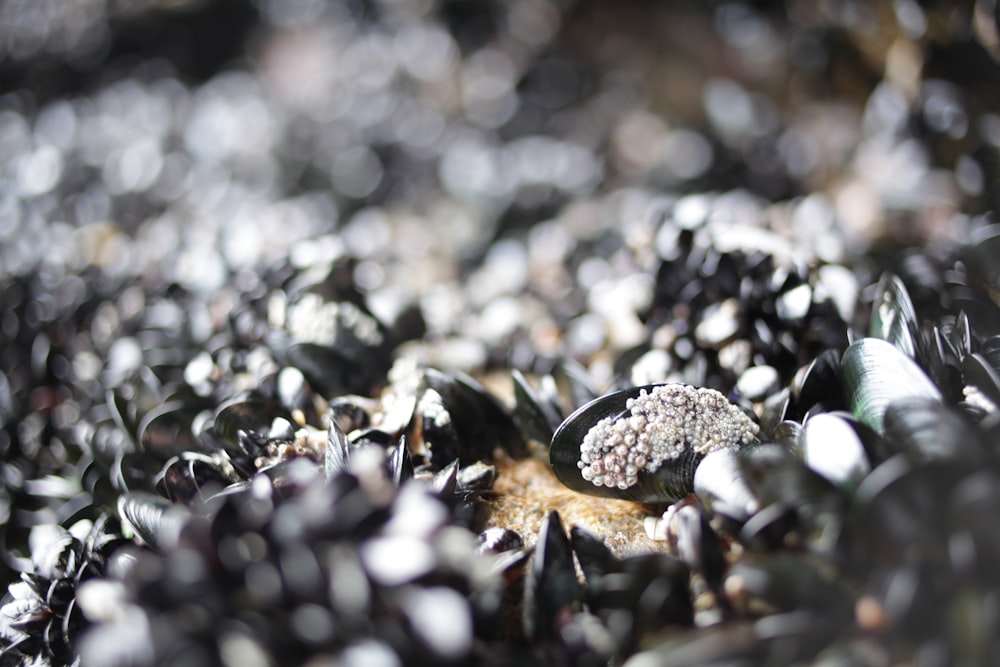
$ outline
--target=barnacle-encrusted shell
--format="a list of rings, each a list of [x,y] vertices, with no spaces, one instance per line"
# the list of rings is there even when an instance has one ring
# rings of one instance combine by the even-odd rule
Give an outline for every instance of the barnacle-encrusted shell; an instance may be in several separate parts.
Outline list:
[[[626,404],[627,414],[606,417],[597,422],[586,434],[580,447],[580,458],[578,462],[582,477],[595,485],[626,489],[637,483],[639,470],[654,473],[665,461],[677,459],[688,447],[701,454],[728,447],[736,448],[753,440],[759,427],[746,415],[717,391],[680,384],[654,386],[650,391],[642,390],[637,397],[629,399]]]

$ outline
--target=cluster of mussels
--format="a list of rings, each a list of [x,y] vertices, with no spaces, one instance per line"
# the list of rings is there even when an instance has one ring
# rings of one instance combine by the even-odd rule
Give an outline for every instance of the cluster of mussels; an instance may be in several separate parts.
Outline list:
[[[0,94],[0,619],[0,667],[439,665],[989,665],[1000,652],[1000,449],[1000,229],[986,213],[1000,201],[993,175],[1000,149],[1000,115],[994,110],[999,14],[995,2],[745,3],[360,1],[23,2],[0,7],[0,77],[13,92]]]

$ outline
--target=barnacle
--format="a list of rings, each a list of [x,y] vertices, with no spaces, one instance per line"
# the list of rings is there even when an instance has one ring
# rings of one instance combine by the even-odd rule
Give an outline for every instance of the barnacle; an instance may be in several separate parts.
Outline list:
[[[648,390],[640,390],[639,394],[626,402],[627,414],[601,419],[588,430],[580,446],[579,468],[584,479],[594,484],[625,489],[637,483],[639,471],[654,473],[666,462],[677,458],[688,449],[702,455],[723,448],[736,448],[752,441],[760,427],[716,390],[695,388],[685,385],[660,385]]]

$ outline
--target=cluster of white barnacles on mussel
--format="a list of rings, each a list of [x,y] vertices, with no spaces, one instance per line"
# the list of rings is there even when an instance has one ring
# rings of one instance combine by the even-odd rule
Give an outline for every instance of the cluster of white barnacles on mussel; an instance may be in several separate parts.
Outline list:
[[[0,0],[0,554],[0,667],[528,666],[645,667],[992,665],[1000,654],[1000,225],[996,225],[1000,60],[997,2],[645,2],[641,0],[126,2],[122,0]]]

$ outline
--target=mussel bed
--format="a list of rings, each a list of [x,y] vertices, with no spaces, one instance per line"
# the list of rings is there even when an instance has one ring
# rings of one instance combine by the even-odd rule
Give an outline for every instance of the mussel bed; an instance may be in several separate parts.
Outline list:
[[[602,0],[153,2],[12,0],[0,4],[0,513],[0,667],[371,665],[993,665],[1000,646],[1000,226],[992,221],[1000,200],[999,13],[995,2],[659,2]],[[645,438],[654,412],[669,437],[653,466]],[[615,432],[616,448],[588,441]]]

